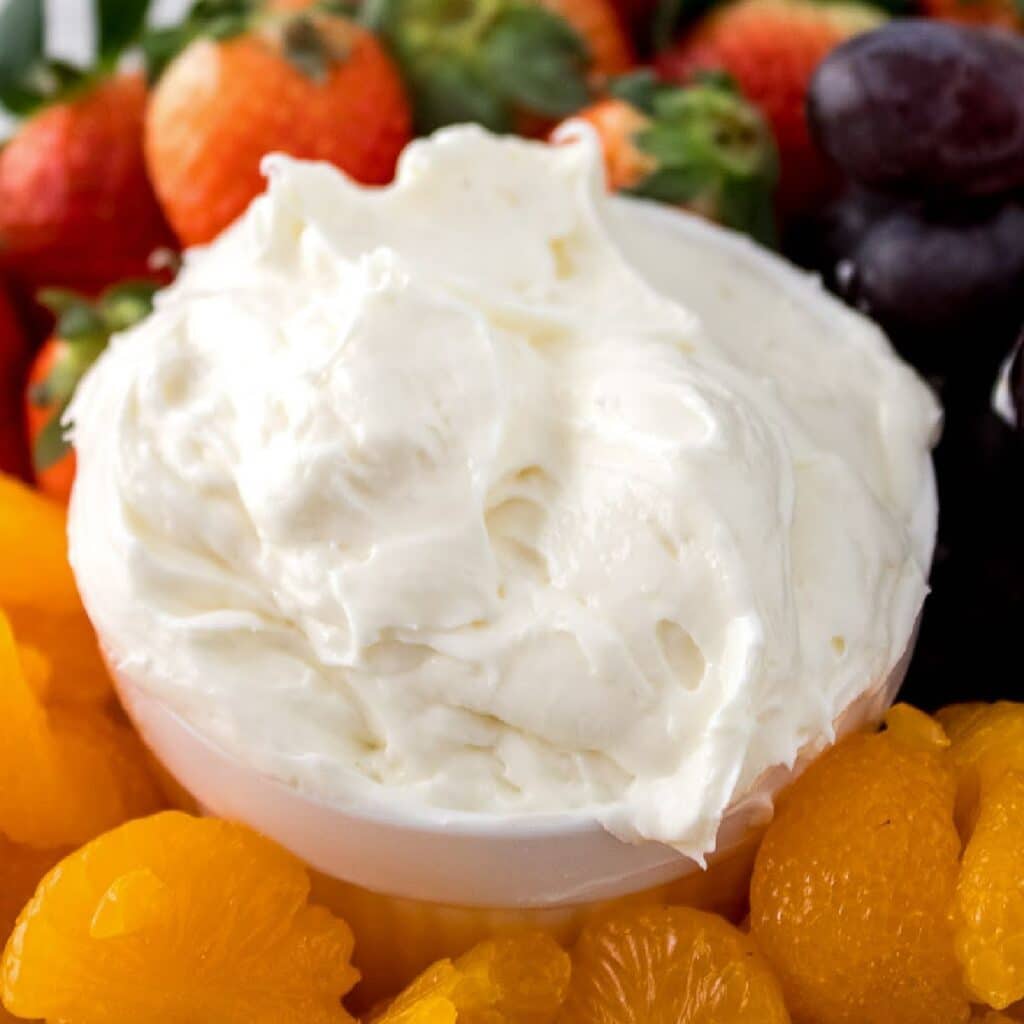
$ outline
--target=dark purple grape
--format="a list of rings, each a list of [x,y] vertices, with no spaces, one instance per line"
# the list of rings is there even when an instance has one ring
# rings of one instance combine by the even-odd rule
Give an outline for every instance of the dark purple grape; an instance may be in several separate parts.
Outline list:
[[[974,28],[921,19],[904,19],[856,37],[835,49],[817,69],[809,90],[808,113],[811,129],[822,148],[852,177],[870,187],[918,196],[937,194],[990,195],[1024,188],[1024,39],[997,30]]]
[[[784,239],[784,253],[796,263],[821,274],[826,283],[834,288],[836,267],[851,256],[862,239],[876,222],[902,206],[906,205],[906,201],[849,184],[840,195],[813,213],[799,219],[791,218],[787,224]]]
[[[931,369],[929,351],[938,356],[953,341],[959,368],[987,373],[987,358],[1008,342],[1007,325],[1014,331],[1024,319],[1024,205],[1016,202],[974,204],[957,215],[920,206],[900,208],[879,220],[866,232],[848,260],[839,263],[835,276],[839,293],[878,321],[913,359],[922,352],[927,358],[915,360]]]

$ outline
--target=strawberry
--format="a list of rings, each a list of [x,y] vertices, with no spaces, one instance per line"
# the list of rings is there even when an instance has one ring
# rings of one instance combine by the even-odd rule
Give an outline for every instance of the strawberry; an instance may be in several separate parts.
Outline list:
[[[410,138],[410,113],[399,73],[382,47],[369,32],[345,18],[316,12],[292,14],[263,13],[257,4],[211,38],[200,33],[170,63],[153,92],[145,127],[146,156],[157,194],[180,240],[187,246],[208,242],[237,217],[264,188],[259,166],[265,153],[277,151],[304,158],[331,162],[362,183],[383,184],[391,179],[399,153]]]
[[[108,289],[94,302],[74,292],[52,289],[42,291],[40,299],[57,317],[54,332],[39,351],[31,367],[24,405],[36,484],[40,490],[61,501],[69,499],[75,473],[75,455],[65,438],[61,420],[80,380],[106,347],[112,334],[135,325],[151,312],[155,287],[151,282],[135,281],[123,283]],[[10,406],[16,410],[22,404],[16,400]]]
[[[667,81],[688,81],[698,70],[724,70],[734,78],[742,92],[763,111],[773,129],[780,154],[781,176],[778,200],[782,213],[805,212],[822,202],[836,189],[837,173],[811,141],[805,114],[805,99],[812,74],[823,58],[843,40],[879,25],[886,16],[875,8],[851,2],[817,3],[812,0],[737,0],[711,13],[658,59],[658,71]]]
[[[28,479],[29,465],[22,421],[20,415],[20,395],[23,384],[29,356],[28,343],[6,289],[0,283],[0,473],[12,474]]]
[[[129,0],[101,3],[101,59],[95,68],[82,71],[62,64],[47,64],[42,56],[43,6],[33,0],[8,0],[0,16],[0,102],[28,117],[0,154],[0,267],[32,290],[41,285],[59,285],[94,292],[113,280],[147,273],[151,253],[174,242],[148,180],[142,148],[142,125],[147,93],[141,76],[114,72],[120,50],[137,35],[147,4]]]
[[[721,77],[709,78],[683,88],[657,84],[651,75],[641,73],[616,82],[615,95],[590,106],[576,116],[595,128],[603,149],[608,187],[683,207],[770,244],[774,239],[773,191],[777,178],[777,159],[772,135],[761,114]]]
[[[466,0],[455,5],[447,0],[367,0],[363,20],[386,40],[401,67],[413,97],[415,126],[423,134],[447,124],[474,121],[498,132],[517,130],[526,134],[543,134],[555,120],[583,107],[607,77],[627,70],[634,63],[630,42],[610,0]]]
[[[919,6],[921,13],[928,17],[959,23],[974,25],[982,25],[1019,31],[1024,30],[1024,6],[1017,0],[920,0]]]

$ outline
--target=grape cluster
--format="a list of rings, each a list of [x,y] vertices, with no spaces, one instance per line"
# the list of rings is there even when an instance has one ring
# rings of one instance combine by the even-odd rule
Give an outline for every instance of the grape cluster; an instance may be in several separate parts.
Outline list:
[[[975,699],[1021,696],[1018,678],[1006,668],[1017,660],[1017,635],[1024,616],[1024,392],[1024,354],[1007,361],[1007,354],[1024,321],[1024,40],[1007,32],[916,19],[898,20],[839,46],[818,68],[808,95],[808,120],[817,143],[847,176],[846,190],[790,241],[790,254],[818,270],[835,291],[879,321],[897,347],[938,386],[946,412],[943,438],[935,454],[941,508],[938,543],[918,649],[904,689],[905,698],[931,708],[970,692]],[[993,385],[1004,365],[1002,418],[992,408]]]
[[[1024,40],[1006,32],[907,18],[855,38],[835,50],[818,69],[808,95],[808,118],[816,141],[849,178],[849,188],[821,215],[816,260],[835,290],[880,322],[909,357],[929,371],[948,371],[952,359],[962,368],[965,348],[976,367],[995,365],[1024,319]]]

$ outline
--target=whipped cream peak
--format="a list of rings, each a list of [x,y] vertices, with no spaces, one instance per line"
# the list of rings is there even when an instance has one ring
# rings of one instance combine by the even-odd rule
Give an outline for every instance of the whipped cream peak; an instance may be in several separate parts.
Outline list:
[[[814,328],[709,241],[706,255],[654,228],[646,206],[605,196],[598,144],[584,130],[555,148],[461,126],[409,146],[392,187],[363,189],[329,166],[267,157],[268,192],[212,246],[194,251],[148,321],[116,339],[83,384],[71,412],[79,464],[70,522],[72,560],[86,605],[117,668],[251,767],[325,798],[510,816],[573,812],[595,818],[624,838],[662,840],[698,860],[713,848],[722,813],[765,772],[828,736],[838,713],[891,671],[906,649],[925,593],[931,534],[915,524],[939,415],[933,398],[867,322],[829,305],[835,335]]]

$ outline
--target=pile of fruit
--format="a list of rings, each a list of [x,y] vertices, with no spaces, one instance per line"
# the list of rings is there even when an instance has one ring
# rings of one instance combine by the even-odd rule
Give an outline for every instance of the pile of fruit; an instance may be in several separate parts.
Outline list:
[[[182,248],[212,240],[261,190],[260,158],[271,149],[332,162],[363,183],[386,183],[408,139],[450,123],[474,120],[494,130],[557,140],[560,122],[578,116],[594,126],[604,150],[611,188],[689,209],[778,248],[881,323],[901,352],[933,380],[947,409],[946,433],[937,455],[942,510],[934,597],[905,693],[931,709],[960,696],[948,680],[978,673],[983,697],[1013,696],[1002,667],[1015,660],[1014,627],[1024,612],[1021,449],[1024,431],[992,413],[992,389],[1024,321],[1024,19],[1015,0],[198,0],[178,23],[155,28],[147,22],[150,0],[96,0],[96,62],[81,68],[45,56],[42,0],[1,0],[0,104],[23,119],[0,153],[0,467],[65,500],[75,471],[59,422],[79,379],[115,331],[145,313],[150,288],[172,278]],[[1009,378],[1024,409],[1023,356]]]
[[[23,119],[0,153],[0,894],[1,1016],[77,1024],[352,1021],[341,1001],[358,981],[349,926],[311,901],[308,871],[276,845],[238,825],[194,817],[187,798],[150,758],[118,707],[67,562],[63,509],[76,471],[61,420],[79,381],[113,335],[148,315],[155,291],[172,278],[182,249],[215,238],[261,190],[260,159],[269,150],[332,162],[363,183],[387,183],[410,137],[462,120],[558,142],[560,121],[581,116],[601,139],[610,188],[689,209],[780,248],[886,327],[898,347],[936,382],[947,406],[947,434],[938,455],[943,514],[934,588],[907,693],[929,709],[954,699],[1021,694],[1011,670],[1024,599],[1022,434],[991,411],[991,389],[1024,319],[1024,43],[1016,0],[890,0],[886,3],[747,0],[198,0],[180,24],[149,27],[147,0],[96,0],[98,57],[87,69],[47,58],[40,0],[0,1],[0,103]],[[1024,1020],[1024,704],[948,706],[933,718],[900,704],[880,733],[851,736],[819,759],[786,793],[759,849],[744,923],[680,907],[621,908],[592,920],[568,950],[541,934],[508,934],[434,966],[365,1018],[385,1024],[794,1021],[798,1024],[948,1024]],[[1024,425],[1024,354],[1004,372],[1011,421]]]
[[[566,950],[541,932],[503,935],[432,967],[365,1017],[380,1024],[619,1024],[663,1021],[678,1024],[930,1024],[1024,1019],[1024,703],[951,705],[933,717],[903,704],[890,711],[883,732],[851,735],[816,760],[783,796],[758,851],[749,890],[749,915],[742,925],[686,906],[630,906],[601,912]],[[66,563],[63,510],[8,476],[0,479],[0,628],[0,934],[7,941],[0,970],[0,999],[12,1018],[81,1024],[175,1024],[197,1020],[229,1024],[313,1024],[354,1020],[341,1002],[360,979],[351,957],[359,942],[345,922],[310,900],[310,875],[290,854],[243,826],[188,814],[188,798],[155,766],[118,710]]]

